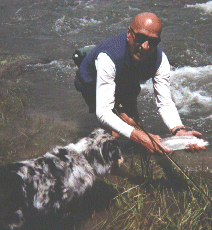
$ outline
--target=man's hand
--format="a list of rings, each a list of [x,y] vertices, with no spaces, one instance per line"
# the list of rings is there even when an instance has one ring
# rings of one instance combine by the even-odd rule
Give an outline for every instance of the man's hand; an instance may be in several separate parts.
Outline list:
[[[157,154],[155,153],[163,154],[163,151],[160,149],[158,145],[159,144],[162,149],[167,153],[171,152],[170,151],[170,150],[166,148],[162,145],[160,141],[161,137],[157,135],[149,134],[152,137],[150,138],[144,131],[140,130],[134,129],[131,134],[131,140],[132,140],[140,144],[145,147],[147,151],[151,154]],[[155,143],[152,139],[152,138],[157,142]]]
[[[192,131],[187,131],[186,129],[182,129],[180,130],[175,134],[178,135],[189,135],[194,136],[198,138],[201,138],[202,136],[203,135],[199,132],[194,130]],[[188,152],[194,153],[196,152],[205,151],[206,149],[206,147],[200,146],[199,146],[196,144],[191,144],[188,146],[190,147],[185,150]],[[177,127],[173,129],[172,128],[172,133],[174,132]]]

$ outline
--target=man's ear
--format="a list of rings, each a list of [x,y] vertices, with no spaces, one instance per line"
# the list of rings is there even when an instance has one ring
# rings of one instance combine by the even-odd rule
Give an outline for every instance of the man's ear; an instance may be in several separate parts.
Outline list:
[[[128,27],[127,30],[127,41],[129,41],[130,31],[130,27]]]

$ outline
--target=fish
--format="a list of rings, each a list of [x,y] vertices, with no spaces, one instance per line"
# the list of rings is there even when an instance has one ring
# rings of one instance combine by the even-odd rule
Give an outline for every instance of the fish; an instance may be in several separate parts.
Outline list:
[[[189,144],[196,144],[200,147],[207,147],[209,144],[209,142],[203,139],[198,138],[194,136],[188,135],[178,135],[176,136],[168,137],[160,139],[160,142],[167,148],[173,151],[187,149],[185,148],[189,148]]]

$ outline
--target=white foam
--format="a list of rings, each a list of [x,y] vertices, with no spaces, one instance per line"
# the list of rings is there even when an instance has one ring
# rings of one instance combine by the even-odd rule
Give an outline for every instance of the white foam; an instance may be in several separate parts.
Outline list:
[[[192,78],[198,78],[207,76],[211,76],[212,66],[212,65],[206,65],[208,66],[193,67],[187,66],[173,70],[172,72],[171,70],[171,77],[172,77],[177,74],[177,75],[182,76],[190,76]]]
[[[210,1],[206,3],[200,3],[202,4],[198,3],[200,4],[196,3],[195,5],[186,5],[187,8],[195,8],[205,11],[207,13],[212,13],[212,1]]]
[[[210,111],[212,108],[212,85],[211,81],[212,65],[209,65],[204,67],[185,67],[177,69],[171,72],[171,88],[172,96],[181,113],[188,113],[193,111],[206,112]]]
[[[80,25],[83,26],[88,26],[102,23],[102,21],[99,21],[92,18],[90,19],[86,19],[86,17],[83,18],[78,21],[80,21]]]
[[[201,67],[191,67],[189,66],[176,69],[171,71],[170,76],[171,74],[171,86],[170,86],[172,97],[180,113],[184,114],[188,114],[194,112],[208,112],[212,110],[212,84],[211,80],[212,74],[212,65]],[[148,80],[145,84],[141,84],[141,96],[142,100],[152,98],[153,92],[152,80]]]
[[[62,17],[56,20],[55,25],[54,27],[56,32],[60,32],[63,26],[64,26],[65,20],[65,15],[62,16]]]

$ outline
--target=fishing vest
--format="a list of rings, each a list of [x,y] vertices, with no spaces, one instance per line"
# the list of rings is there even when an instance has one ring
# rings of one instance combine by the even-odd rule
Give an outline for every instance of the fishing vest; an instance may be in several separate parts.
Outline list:
[[[140,91],[140,81],[145,81],[149,79],[154,77],[155,74],[161,63],[162,57],[162,48],[158,45],[156,50],[154,52],[150,57],[135,68],[132,64],[132,61],[130,60],[129,51],[127,40],[127,30],[102,42],[92,49],[88,54],[83,60],[79,68],[79,71],[75,80],[75,86],[77,90],[81,92],[86,102],[89,107],[89,112],[91,113],[95,112],[96,104],[96,79],[97,73],[95,65],[95,61],[99,53],[106,53],[111,59],[114,62],[116,70],[115,83],[116,83],[115,96],[115,104],[125,103],[129,97],[137,97]]]

